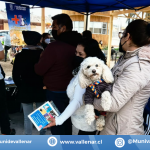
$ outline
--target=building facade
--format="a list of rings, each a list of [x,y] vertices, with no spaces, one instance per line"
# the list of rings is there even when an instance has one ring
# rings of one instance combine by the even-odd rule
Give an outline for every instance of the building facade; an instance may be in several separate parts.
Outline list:
[[[103,45],[108,45],[109,25],[109,20],[110,12],[98,12],[100,13],[95,13],[91,15],[90,14],[89,20],[89,24],[88,28],[92,33],[92,37],[98,41],[98,43],[101,39],[103,41]],[[80,33],[81,33],[85,30],[84,27],[84,21],[86,17],[82,14],[72,11],[62,10],[62,13],[64,13],[68,14],[71,18],[73,22],[73,30],[75,30],[79,32]]]

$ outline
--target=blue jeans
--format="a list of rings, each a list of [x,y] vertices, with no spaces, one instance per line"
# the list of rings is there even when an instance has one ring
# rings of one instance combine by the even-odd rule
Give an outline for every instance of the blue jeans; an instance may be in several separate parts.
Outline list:
[[[34,111],[33,108],[33,103],[22,103],[23,110],[24,114],[24,125],[25,135],[32,135],[33,124],[32,123],[28,117],[28,115]],[[36,108],[37,108],[44,104],[44,102],[37,102],[36,104]],[[40,132],[40,135],[45,135],[46,131],[46,129],[42,129]]]
[[[52,100],[60,112],[61,114],[69,104],[69,99],[65,91],[63,92],[64,91],[60,92],[52,91],[47,90],[46,94],[48,102],[49,101],[51,101]],[[62,125],[56,126],[51,127],[51,131],[52,135],[72,135],[72,127],[71,118],[68,118]]]

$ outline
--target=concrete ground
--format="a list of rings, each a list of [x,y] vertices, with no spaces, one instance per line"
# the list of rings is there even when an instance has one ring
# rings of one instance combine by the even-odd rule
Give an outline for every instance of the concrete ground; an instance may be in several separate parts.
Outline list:
[[[10,62],[11,61],[3,62],[5,61],[0,61],[1,66],[2,66],[4,71],[7,77],[8,76],[12,76],[12,72],[13,66]]]

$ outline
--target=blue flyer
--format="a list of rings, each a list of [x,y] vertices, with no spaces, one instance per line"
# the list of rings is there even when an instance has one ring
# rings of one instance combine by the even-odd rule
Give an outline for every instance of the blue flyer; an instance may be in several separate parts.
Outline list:
[[[59,116],[60,112],[59,114],[57,109],[57,112],[53,106],[52,106],[50,102],[47,102],[45,103],[40,107],[35,110],[35,111],[28,115],[29,119],[30,119],[37,129],[39,131],[44,128],[44,127],[50,123],[49,118],[56,118],[54,117]]]

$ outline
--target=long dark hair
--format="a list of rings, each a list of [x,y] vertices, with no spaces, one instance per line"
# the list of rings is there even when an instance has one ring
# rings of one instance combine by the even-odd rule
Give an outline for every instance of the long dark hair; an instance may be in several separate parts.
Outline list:
[[[78,45],[82,45],[84,48],[85,54],[86,52],[87,57],[96,57],[104,61],[105,65],[106,63],[106,58],[102,51],[100,50],[99,45],[97,41],[93,39],[84,39],[78,43]]]
[[[124,38],[125,36],[126,38],[128,32],[130,35],[130,37],[133,43],[134,44],[139,47],[149,44],[150,44],[150,24],[147,22],[143,20],[139,19],[137,20],[135,20],[130,23],[125,30]]]
[[[47,33],[43,33],[42,35],[43,39],[44,39],[51,34]]]

